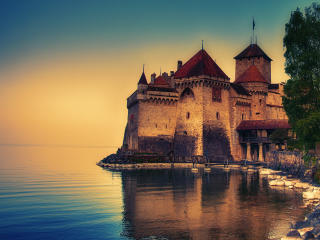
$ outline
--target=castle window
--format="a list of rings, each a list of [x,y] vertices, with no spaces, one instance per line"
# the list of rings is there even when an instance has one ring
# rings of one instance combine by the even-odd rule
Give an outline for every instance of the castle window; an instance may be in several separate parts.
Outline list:
[[[167,129],[167,124],[165,125],[166,127]]]
[[[157,124],[155,124],[156,129],[157,128]]]
[[[242,119],[243,121],[245,117],[243,113],[242,115]]]
[[[260,115],[260,112],[256,112],[256,115]]]
[[[184,90],[181,94],[180,98],[183,99],[185,97],[190,97],[194,98],[195,97],[193,91],[189,88],[188,88],[184,89]]]
[[[190,117],[190,112],[187,112],[186,115],[186,119],[189,119]]]
[[[220,113],[218,112],[216,112],[216,119],[219,120],[220,120]]]
[[[184,135],[187,135],[187,131],[184,131]]]
[[[134,114],[131,114],[129,120],[130,118],[130,124],[134,124]]]
[[[213,87],[212,90],[212,101],[215,102],[221,102],[221,88],[215,87]]]
[[[262,103],[262,99],[259,99],[260,106]]]

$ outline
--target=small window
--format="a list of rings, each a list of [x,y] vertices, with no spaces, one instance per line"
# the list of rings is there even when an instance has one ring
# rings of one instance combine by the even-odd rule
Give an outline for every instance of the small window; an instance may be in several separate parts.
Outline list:
[[[186,115],[186,119],[189,119],[190,117],[190,112],[187,112]]]
[[[157,124],[155,124],[156,129],[157,128]]]
[[[165,126],[167,129],[167,124]]]
[[[184,131],[184,135],[187,135],[187,131]]]
[[[259,102],[261,106],[262,104],[262,99],[259,99]]]
[[[242,115],[242,119],[243,121],[245,117],[243,113]]]
[[[221,88],[215,87],[213,87],[212,90],[212,101],[215,102],[221,102]]]
[[[260,112],[256,112],[256,115],[260,115]]]
[[[216,119],[219,120],[220,120],[220,116],[219,112],[216,112]]]

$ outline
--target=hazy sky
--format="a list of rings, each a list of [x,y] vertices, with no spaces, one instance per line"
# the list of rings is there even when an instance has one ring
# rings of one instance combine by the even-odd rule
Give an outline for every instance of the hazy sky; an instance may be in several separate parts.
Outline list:
[[[201,39],[205,41],[205,48],[226,74],[234,81],[234,57],[250,43],[253,16],[256,23],[256,33],[258,37],[258,43],[272,59],[272,82],[281,82],[287,79],[283,69],[284,63],[282,41],[285,23],[289,20],[290,12],[299,7],[309,6],[313,1],[303,0],[287,0],[249,1],[243,0],[211,1],[126,1],[72,0],[55,1],[31,0],[26,1],[10,0],[1,0],[0,5],[0,143],[57,144],[104,145],[121,146],[127,116],[126,99],[135,89],[142,70],[142,64],[146,64],[146,73],[148,78],[154,72],[175,70],[177,59],[186,61],[201,48]]]

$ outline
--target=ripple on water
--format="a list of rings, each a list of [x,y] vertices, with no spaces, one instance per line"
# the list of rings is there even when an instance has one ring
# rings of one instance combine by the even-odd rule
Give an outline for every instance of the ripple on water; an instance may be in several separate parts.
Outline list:
[[[74,240],[91,239],[222,239],[273,239],[281,236],[288,231],[290,223],[304,216],[304,210],[299,207],[303,204],[300,193],[269,188],[268,184],[256,174],[246,174],[233,170],[226,172],[216,169],[209,173],[192,174],[190,169],[163,170],[135,170],[114,172],[101,169],[90,162],[87,167],[66,170],[63,166],[55,169],[45,168],[12,168],[0,169],[0,235],[0,239],[33,239],[70,239]],[[94,150],[92,155],[88,156],[82,152],[73,159],[67,158],[66,161],[87,161],[96,157]]]

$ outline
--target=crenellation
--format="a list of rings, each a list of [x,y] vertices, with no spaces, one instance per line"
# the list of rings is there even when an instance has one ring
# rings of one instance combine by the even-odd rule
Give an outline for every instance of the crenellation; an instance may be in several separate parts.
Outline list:
[[[127,99],[128,119],[122,149],[138,152],[155,153],[166,155],[172,154],[185,160],[190,159],[195,155],[205,156],[208,161],[220,161],[233,160],[237,161],[249,158],[255,160],[262,159],[261,154],[269,148],[268,135],[260,133],[271,133],[276,127],[278,121],[288,119],[282,106],[283,84],[271,84],[271,59],[257,46],[250,46],[236,57],[236,80],[231,83],[229,78],[203,49],[183,65],[181,60],[178,64],[178,70],[169,74],[164,73],[157,77],[153,73],[150,83],[146,83],[144,72],[141,77],[136,91]],[[269,119],[273,122],[271,129],[266,123]],[[280,125],[288,127],[282,121]],[[245,51],[249,48],[254,51]]]

